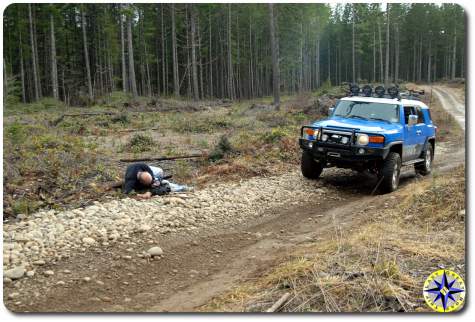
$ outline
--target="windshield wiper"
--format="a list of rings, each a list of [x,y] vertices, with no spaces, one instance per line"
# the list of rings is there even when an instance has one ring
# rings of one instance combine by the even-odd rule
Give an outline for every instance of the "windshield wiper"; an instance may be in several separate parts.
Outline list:
[[[377,120],[386,122],[391,124],[392,123],[388,120],[382,118],[378,118],[370,117],[372,118],[368,118],[372,120]]]
[[[346,117],[351,118],[356,118],[365,120],[369,120],[368,119],[362,116],[356,115],[350,115]]]

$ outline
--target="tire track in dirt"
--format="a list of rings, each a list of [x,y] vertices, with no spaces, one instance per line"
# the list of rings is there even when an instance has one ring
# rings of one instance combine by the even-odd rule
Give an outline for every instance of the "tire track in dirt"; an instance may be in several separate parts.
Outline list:
[[[466,120],[465,115],[465,104],[459,101],[457,97],[450,92],[450,88],[445,87],[441,86],[434,86],[432,89],[444,109],[453,116],[462,129],[465,131],[465,124]]]

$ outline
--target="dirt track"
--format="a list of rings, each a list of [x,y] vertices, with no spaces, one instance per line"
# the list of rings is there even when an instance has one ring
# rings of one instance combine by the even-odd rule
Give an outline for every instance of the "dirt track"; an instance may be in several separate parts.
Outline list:
[[[448,112],[452,114],[452,115],[463,130],[465,130],[465,103],[462,101],[455,95],[451,92],[449,88],[441,86],[434,86],[433,91],[437,98],[442,104],[442,105]]]
[[[191,311],[243,280],[251,278],[291,252],[293,248],[305,242],[318,240],[339,226],[352,227],[368,208],[387,207],[394,195],[371,195],[376,179],[364,174],[357,174],[350,171],[329,169],[324,171],[322,180],[312,182],[304,179],[297,170],[277,178],[262,178],[253,194],[274,194],[281,199],[249,202],[249,209],[240,208],[238,201],[233,205],[237,210],[228,217],[226,206],[219,209],[225,216],[205,219],[202,225],[196,225],[196,229],[174,229],[166,233],[154,229],[131,233],[131,238],[105,246],[101,245],[74,250],[69,256],[35,268],[35,276],[11,282],[4,286],[5,302],[9,309],[15,311],[75,311],[87,312],[106,311]],[[438,144],[435,167],[440,171],[444,171],[464,162],[464,148]],[[460,122],[461,116],[460,101],[447,89],[439,85],[435,92],[443,105]],[[135,255],[157,244],[165,251],[161,259],[150,260]],[[417,180],[412,169],[405,169],[401,181],[402,186]],[[55,275],[47,277],[43,274],[48,270],[53,270]],[[247,181],[243,181],[239,187],[246,187]],[[454,158],[447,160],[448,151]],[[260,190],[259,184],[268,185]],[[297,197],[292,196],[292,186]],[[185,215],[189,208],[184,208]],[[293,199],[297,204],[288,201]]]

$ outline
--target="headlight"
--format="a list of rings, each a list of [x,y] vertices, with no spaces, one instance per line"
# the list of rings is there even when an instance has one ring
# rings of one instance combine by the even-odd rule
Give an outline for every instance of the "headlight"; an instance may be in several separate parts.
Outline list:
[[[304,139],[312,141],[317,140],[319,134],[319,130],[318,129],[306,128],[305,128],[303,132],[303,137]]]
[[[328,135],[326,134],[322,134],[321,140],[324,142],[326,142],[328,139]]]
[[[357,143],[360,145],[367,145],[369,143],[369,139],[368,135],[364,134],[359,134],[357,138]]]

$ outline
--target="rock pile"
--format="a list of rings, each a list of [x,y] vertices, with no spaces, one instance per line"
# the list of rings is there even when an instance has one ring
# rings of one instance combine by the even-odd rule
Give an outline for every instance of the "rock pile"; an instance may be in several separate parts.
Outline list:
[[[132,240],[132,233],[172,233],[178,230],[193,231],[201,228],[224,227],[248,221],[270,213],[266,210],[285,205],[297,204],[325,193],[322,189],[315,189],[320,183],[304,180],[298,171],[281,176],[252,178],[238,183],[214,185],[205,189],[188,193],[184,195],[172,195],[164,197],[157,197],[147,201],[140,201],[132,199],[115,200],[102,204],[97,202],[89,207],[59,212],[52,210],[39,212],[20,222],[4,225],[4,260],[5,276],[11,279],[20,278],[28,271],[32,271],[48,262],[71,256],[76,252],[83,252],[90,247],[98,247],[111,245],[116,242],[126,243]],[[164,252],[158,247],[153,247],[148,250],[149,256],[159,256]]]

